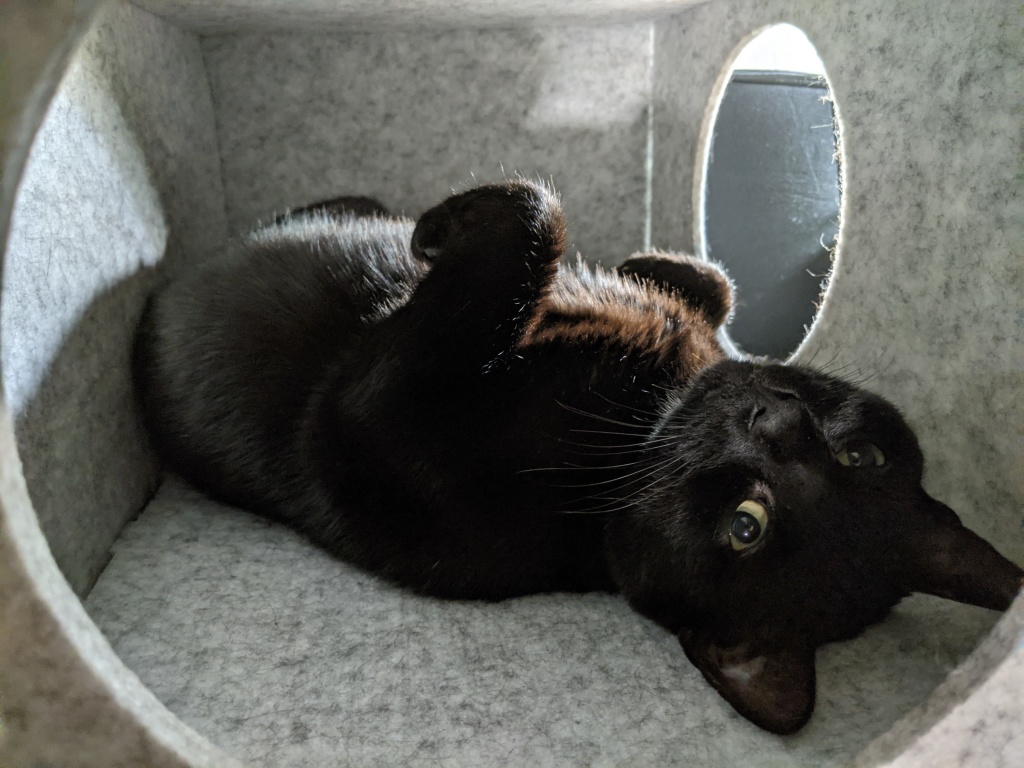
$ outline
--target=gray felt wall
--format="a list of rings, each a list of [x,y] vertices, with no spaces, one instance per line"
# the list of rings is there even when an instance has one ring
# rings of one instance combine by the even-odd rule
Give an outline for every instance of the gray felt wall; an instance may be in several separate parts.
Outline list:
[[[414,599],[331,559],[290,533],[209,502],[174,480],[158,485],[158,472],[131,406],[127,346],[146,293],[163,270],[184,269],[254,223],[288,207],[343,193],[374,194],[394,210],[415,215],[456,188],[516,172],[552,179],[564,195],[572,244],[591,259],[615,263],[643,245],[701,251],[699,183],[710,113],[729,61],[743,41],[766,24],[788,21],[806,30],[825,62],[843,123],[843,226],[833,281],[819,319],[795,359],[836,367],[898,402],[918,431],[928,460],[927,486],[1012,559],[1024,558],[1021,369],[1024,218],[1019,172],[1022,41],[1015,3],[770,0],[503,2],[260,0],[116,0],[106,4],[66,73],[36,138],[19,189],[4,258],[0,334],[5,409],[0,409],[0,699],[15,764],[75,760],[84,765],[228,765],[227,759],[192,729],[255,764],[419,763],[636,764],[814,764],[934,763],[938,757],[973,755],[994,765],[1024,751],[1019,691],[1024,682],[1024,605],[1005,615],[915,597],[862,638],[821,651],[818,714],[805,733],[786,741],[758,731],[729,710],[684,659],[675,641],[610,596],[543,596],[494,606]],[[9,0],[0,22],[36,34],[45,6],[71,17],[86,4]]]
[[[210,36],[201,42],[213,93],[222,159],[229,226],[237,232],[282,209],[346,193],[374,195],[391,210],[415,216],[451,194],[452,190],[518,173],[552,180],[565,197],[570,246],[597,260],[620,261],[643,244],[646,183],[645,163],[653,40],[649,22],[601,27],[498,30],[400,30],[392,33],[314,32],[258,33]]]
[[[4,394],[15,424],[25,476],[41,526],[69,583],[80,593],[87,591],[107,561],[111,543],[128,518],[140,511],[156,487],[156,469],[133,411],[127,362],[130,340],[156,264],[179,253],[198,259],[223,242],[226,230],[213,109],[199,42],[155,17],[124,4],[108,4],[66,74],[35,140],[16,202],[3,270],[2,359]]]

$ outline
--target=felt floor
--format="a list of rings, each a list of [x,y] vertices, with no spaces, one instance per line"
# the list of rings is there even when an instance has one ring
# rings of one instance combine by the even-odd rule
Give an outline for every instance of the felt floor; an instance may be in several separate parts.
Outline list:
[[[494,604],[440,601],[409,595],[326,555],[290,531],[245,512],[211,502],[180,481],[171,479],[114,545],[113,557],[85,605],[120,657],[173,713],[219,746],[254,766],[414,765],[568,765],[845,766],[859,750],[927,696],[993,625],[998,614],[922,596],[906,600],[887,620],[855,640],[818,651],[818,695],[816,716],[800,734],[783,739],[760,731],[732,712],[688,662],[674,637],[632,612],[621,598],[605,595],[542,595]]]

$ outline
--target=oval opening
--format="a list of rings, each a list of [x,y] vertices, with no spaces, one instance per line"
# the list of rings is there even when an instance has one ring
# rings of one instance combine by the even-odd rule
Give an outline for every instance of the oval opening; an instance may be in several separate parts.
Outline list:
[[[735,312],[722,340],[736,352],[786,359],[798,348],[814,321],[830,275],[840,219],[839,127],[824,66],[813,45],[801,30],[787,23],[768,28],[748,42],[727,67],[720,99],[711,113],[699,201],[698,252],[724,266],[736,285]]]

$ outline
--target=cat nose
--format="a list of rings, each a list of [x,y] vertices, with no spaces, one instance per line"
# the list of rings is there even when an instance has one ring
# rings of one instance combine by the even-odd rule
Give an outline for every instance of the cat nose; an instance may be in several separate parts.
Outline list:
[[[803,410],[800,403],[797,399],[789,397],[780,398],[770,393],[765,393],[758,397],[750,412],[748,419],[748,432],[780,447],[785,447],[801,439],[803,435]]]

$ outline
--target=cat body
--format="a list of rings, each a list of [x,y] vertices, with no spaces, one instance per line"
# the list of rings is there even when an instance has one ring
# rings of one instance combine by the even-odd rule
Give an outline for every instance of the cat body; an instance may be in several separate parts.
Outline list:
[[[635,608],[678,635],[688,656],[737,711],[769,730],[788,734],[807,721],[814,702],[814,650],[819,644],[854,636],[912,590],[928,591],[998,609],[1008,606],[1021,582],[1021,571],[961,525],[953,512],[920,489],[923,460],[915,438],[893,405],[844,382],[804,368],[726,358],[715,338],[731,307],[731,289],[723,273],[699,259],[656,253],[634,256],[614,272],[560,260],[566,244],[559,198],[545,186],[517,181],[469,190],[430,210],[416,222],[388,217],[374,204],[333,201],[256,231],[234,250],[165,285],[150,301],[136,344],[135,379],[144,416],[157,448],[172,467],[213,496],[287,524],[337,556],[413,590],[438,597],[501,599],[540,591],[621,591]]]

